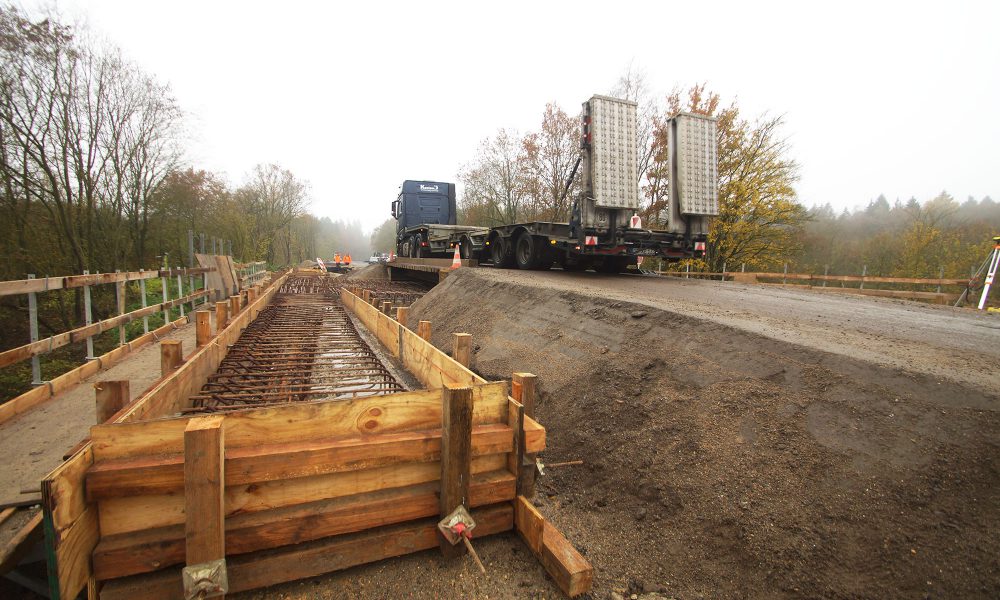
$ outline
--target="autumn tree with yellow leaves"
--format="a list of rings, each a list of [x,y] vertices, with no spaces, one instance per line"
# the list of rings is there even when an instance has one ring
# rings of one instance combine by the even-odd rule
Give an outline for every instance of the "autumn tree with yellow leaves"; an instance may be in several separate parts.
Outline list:
[[[763,116],[753,121],[742,118],[736,102],[721,108],[720,95],[709,91],[704,84],[692,86],[684,93],[677,89],[667,97],[665,115],[654,118],[653,161],[641,186],[647,199],[643,214],[649,225],[665,224],[669,195],[669,168],[667,150],[670,117],[681,111],[717,117],[719,193],[719,216],[713,220],[709,237],[706,260],[709,270],[719,271],[725,265],[732,268],[744,263],[748,269],[764,270],[775,267],[801,250],[801,227],[808,217],[805,208],[798,203],[793,185],[797,179],[798,165],[789,157],[790,147],[781,135],[782,117]]]

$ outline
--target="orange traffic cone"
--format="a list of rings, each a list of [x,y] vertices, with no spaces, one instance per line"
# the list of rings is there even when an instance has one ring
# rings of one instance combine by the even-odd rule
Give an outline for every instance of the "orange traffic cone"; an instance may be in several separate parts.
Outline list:
[[[459,246],[456,245],[452,264],[450,269],[456,269],[462,266],[461,261]]]

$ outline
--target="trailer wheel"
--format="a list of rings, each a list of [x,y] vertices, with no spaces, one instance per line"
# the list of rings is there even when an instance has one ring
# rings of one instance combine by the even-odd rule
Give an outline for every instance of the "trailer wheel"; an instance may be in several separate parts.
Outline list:
[[[462,237],[459,242],[460,258],[464,260],[472,259],[472,243],[470,238],[466,237]]]
[[[490,255],[494,268],[509,268],[513,266],[514,259],[513,254],[510,250],[510,243],[498,235],[492,238],[490,246]]]
[[[539,242],[531,235],[527,233],[524,233],[517,238],[515,248],[515,258],[518,268],[526,270],[531,269],[537,269],[540,262]]]

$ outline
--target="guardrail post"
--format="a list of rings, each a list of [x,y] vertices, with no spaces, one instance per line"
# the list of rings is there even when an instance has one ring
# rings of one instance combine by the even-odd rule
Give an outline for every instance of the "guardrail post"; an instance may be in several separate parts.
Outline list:
[[[823,289],[827,286],[827,282],[826,278],[828,275],[828,265],[824,265],[824,279],[822,285]]]
[[[147,308],[146,285],[146,280],[144,276],[144,270],[140,268],[140,281],[141,303],[142,308]],[[143,316],[143,324],[144,334],[149,333],[149,323],[148,316]]]
[[[29,326],[30,342],[34,343],[39,340],[38,319],[37,296],[35,292],[28,292],[29,314]],[[41,385],[40,368],[40,359],[37,354],[32,356],[31,360],[32,370],[32,386]],[[35,279],[35,274],[27,274],[28,279]]]
[[[127,276],[127,273],[125,281],[116,281],[115,284],[117,308],[119,316],[124,315],[126,310],[126,304],[125,300]],[[119,346],[124,346],[126,337],[124,324],[120,324],[118,327],[119,335]],[[120,273],[120,270],[115,269],[116,274]]]
[[[114,381],[100,381],[94,384],[96,409],[96,424],[102,424],[106,422],[130,402],[130,382],[126,380],[116,380]]]
[[[92,311],[92,302],[90,285],[85,285],[83,291],[84,299],[85,325],[89,326],[93,324]],[[86,361],[95,360],[94,352],[93,339],[91,335],[88,335],[86,339],[86,346],[87,350]],[[89,275],[89,270],[84,270],[83,275]]]
[[[944,269],[942,265],[939,269],[939,278],[938,284],[936,289],[937,293],[941,293],[941,281],[939,281],[943,279],[944,271]]]
[[[783,280],[783,285],[787,283],[788,263],[786,262],[784,263]]]
[[[859,289],[864,289],[864,278],[866,277],[867,273],[867,264],[863,265],[863,271],[861,275],[862,280],[861,281]]]
[[[162,296],[162,300],[164,304],[163,313],[164,321],[164,325],[168,324],[170,321],[169,307],[165,306],[169,299],[168,288],[168,278],[164,276],[161,276]]]
[[[182,276],[179,272],[177,276],[178,290],[178,300],[184,297],[182,282]],[[184,311],[184,304],[183,302],[179,304],[180,317],[183,318],[185,314]],[[181,267],[177,267],[180,272]]]
[[[722,281],[725,281],[726,275],[727,266],[727,262],[724,261],[722,271]]]

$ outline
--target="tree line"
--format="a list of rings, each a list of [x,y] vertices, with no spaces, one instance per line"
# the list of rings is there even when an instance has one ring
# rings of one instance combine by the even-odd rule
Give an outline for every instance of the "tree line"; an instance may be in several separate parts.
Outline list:
[[[308,213],[309,185],[290,171],[274,164],[256,164],[241,183],[232,187],[222,176],[187,166],[184,156],[185,114],[167,86],[128,60],[117,47],[94,37],[86,28],[64,24],[54,15],[36,19],[13,6],[0,6],[0,250],[7,259],[0,262],[0,279],[21,279],[28,273],[58,275],[183,265],[189,261],[188,230],[229,241],[235,258],[246,261],[263,260],[276,267],[341,250],[364,255],[369,247],[359,224],[320,219]]]

